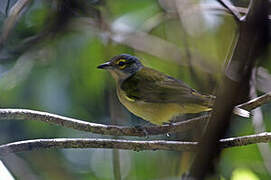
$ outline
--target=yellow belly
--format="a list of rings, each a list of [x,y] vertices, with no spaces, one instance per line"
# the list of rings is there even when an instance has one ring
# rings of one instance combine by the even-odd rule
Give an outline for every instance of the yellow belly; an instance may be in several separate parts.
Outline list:
[[[193,104],[194,105],[191,104],[181,105],[173,103],[149,103],[141,101],[136,101],[131,99],[126,96],[124,92],[119,89],[118,89],[117,93],[120,101],[129,111],[145,120],[146,120],[154,124],[160,125],[164,123],[168,122],[178,115],[190,113],[197,113],[205,111],[209,111],[211,109],[204,106]]]

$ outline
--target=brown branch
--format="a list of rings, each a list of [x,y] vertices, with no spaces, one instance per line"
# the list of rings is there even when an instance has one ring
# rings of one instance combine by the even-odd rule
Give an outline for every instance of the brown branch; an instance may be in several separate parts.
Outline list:
[[[28,140],[11,143],[0,146],[0,154],[3,155],[9,153],[13,153],[17,152],[37,150],[41,149],[60,148],[99,148],[122,149],[127,149],[136,151],[149,150],[162,150],[185,151],[192,151],[196,148],[197,142],[188,142],[170,141],[162,140],[144,141],[130,140],[108,139],[82,138],[57,138],[55,139],[44,139]]]
[[[201,10],[208,11],[215,11],[228,13],[225,15],[234,15],[229,11],[230,10],[224,7],[225,6],[221,7],[216,5],[209,5],[211,4],[206,5],[202,4],[203,5],[198,6],[200,5],[195,5],[190,9],[187,10],[192,11],[197,11]],[[248,9],[247,8],[239,7],[235,6],[235,8],[239,14],[246,15],[248,11]],[[177,13],[175,16],[173,16],[174,14],[171,15],[172,18],[177,17]],[[268,19],[271,20],[271,15],[268,15]]]
[[[239,21],[239,34],[232,53],[227,57],[230,57],[225,71],[225,75],[223,78],[223,82],[218,91],[216,100],[213,112],[208,124],[206,132],[201,138],[200,143],[200,148],[193,164],[192,164],[190,172],[193,179],[203,179],[207,176],[214,173],[216,168],[215,167],[219,159],[219,156],[221,152],[221,148],[218,143],[218,140],[222,138],[226,133],[230,125],[232,118],[231,112],[238,101],[238,98],[242,97],[245,93],[245,87],[248,87],[248,79],[252,69],[258,59],[258,57],[264,53],[267,48],[268,27],[267,21],[266,21],[268,14],[269,1],[261,0],[257,0],[255,1],[250,1],[249,11],[246,16]]]
[[[4,42],[5,42],[14,26],[20,15],[22,11],[25,7],[29,5],[32,0],[18,0],[13,6],[10,10],[8,16],[4,22],[4,27],[3,25],[2,33],[0,37],[0,46],[2,46]]]
[[[271,92],[267,93],[259,97],[253,99],[245,103],[238,105],[237,107],[244,109],[249,111],[263,105],[271,102]]]
[[[9,153],[14,153],[26,151],[30,151],[44,149],[67,148],[100,148],[121,149],[138,151],[149,150],[159,150],[182,151],[196,151],[198,148],[198,142],[190,142],[172,141],[160,140],[144,141],[132,140],[110,139],[84,138],[56,138],[54,139],[43,139],[27,140],[5,144],[0,146],[0,155],[5,155]],[[219,141],[222,148],[228,148],[233,147],[244,146],[257,143],[266,143],[271,142],[271,133],[269,132],[262,133],[253,135],[237,137],[222,139]]]
[[[197,126],[198,122],[205,120],[209,116],[203,116],[191,119],[186,121],[173,123],[171,124],[167,124],[160,126],[133,127],[124,126],[108,125],[93,123],[88,122],[76,119],[53,114],[45,112],[23,109],[0,109],[0,120],[10,120],[14,119],[17,120],[29,120],[42,121],[51,124],[59,125],[64,127],[76,129],[77,130],[89,132],[106,135],[123,136],[143,136],[164,134],[169,133],[173,133],[187,130]]]
[[[169,133],[182,132],[192,128],[196,127],[199,123],[208,119],[209,115],[205,115],[180,122],[173,123],[160,126],[133,127],[112,125],[107,125],[88,122],[72,118],[66,117],[45,112],[23,109],[0,109],[0,120],[30,120],[46,122],[46,123],[53,124],[82,131],[90,132],[98,134],[120,136],[142,136],[157,135]],[[237,106],[237,107],[242,109],[251,110],[262,105],[267,103],[271,101],[270,92],[264,95]]]
[[[239,146],[243,146],[252,144],[261,143],[267,143],[271,142],[271,133],[269,132],[262,132],[264,133],[260,133],[252,135],[236,137],[223,139],[220,140],[220,144],[222,148],[226,148]]]

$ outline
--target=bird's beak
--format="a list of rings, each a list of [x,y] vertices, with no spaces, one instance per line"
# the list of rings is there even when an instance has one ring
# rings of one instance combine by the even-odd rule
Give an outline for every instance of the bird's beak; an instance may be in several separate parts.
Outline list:
[[[110,62],[105,62],[107,63],[104,63],[98,66],[97,68],[102,69],[108,69],[112,68],[112,64],[111,66]]]

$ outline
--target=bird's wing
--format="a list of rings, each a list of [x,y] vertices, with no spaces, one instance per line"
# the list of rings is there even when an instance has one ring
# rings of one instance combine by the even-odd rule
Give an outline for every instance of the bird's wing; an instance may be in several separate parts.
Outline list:
[[[166,75],[155,70],[150,68],[144,67],[139,71],[135,74],[121,83],[121,88],[126,94],[129,98],[146,102],[161,103],[168,103],[189,104],[198,104],[207,106],[210,102],[211,97],[199,94],[197,91],[191,88],[180,80],[177,80],[172,77]]]

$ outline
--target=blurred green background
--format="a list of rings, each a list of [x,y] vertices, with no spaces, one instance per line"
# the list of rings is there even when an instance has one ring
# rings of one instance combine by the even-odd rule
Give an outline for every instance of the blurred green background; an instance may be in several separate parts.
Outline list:
[[[219,86],[221,74],[224,66],[225,60],[231,51],[238,27],[231,16],[214,0],[113,0],[26,0],[21,2],[28,2],[20,12],[12,15],[17,18],[17,24],[13,23],[7,12],[15,12],[16,0],[1,0],[0,7],[1,38],[0,45],[0,102],[1,108],[24,108],[45,111],[96,123],[126,125],[132,126],[149,124],[131,114],[119,104],[114,89],[114,82],[107,72],[98,70],[96,66],[121,53],[128,53],[139,57],[145,65],[152,67],[177,78],[181,79],[194,88],[204,93],[214,94]],[[105,180],[114,179],[113,166],[117,166],[113,160],[119,152],[119,160],[121,179],[134,180],[180,179],[182,174],[192,162],[190,155],[182,152],[150,151],[137,152],[121,150],[117,152],[109,149],[86,149],[82,150],[59,149],[55,150],[44,150],[20,153],[4,157],[3,161],[16,179],[66,179],[88,179]],[[271,163],[264,160],[266,155],[260,152],[257,145],[227,149],[223,151],[218,168],[219,176],[223,179],[271,179]],[[87,133],[47,124],[42,122],[9,120],[1,122],[0,131],[0,144],[28,139],[64,137],[105,137],[95,134]],[[271,77],[268,72],[271,68],[268,54],[263,59],[257,70],[257,88],[259,95],[271,90]],[[255,133],[251,120],[236,117],[229,132],[227,137],[245,135]],[[262,108],[265,126],[268,131],[271,127],[270,106],[265,104]],[[248,5],[248,0],[233,1],[237,6],[244,7]],[[169,139],[174,137],[158,136],[147,139]],[[123,137],[127,139],[135,139],[130,137]],[[267,154],[271,153],[269,148]]]

